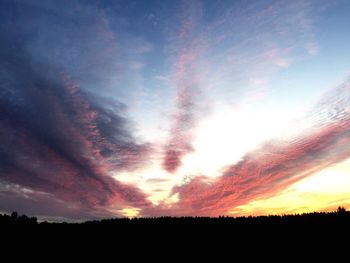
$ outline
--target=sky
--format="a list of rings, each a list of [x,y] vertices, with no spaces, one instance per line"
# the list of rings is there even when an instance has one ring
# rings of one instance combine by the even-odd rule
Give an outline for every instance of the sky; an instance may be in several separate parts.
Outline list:
[[[16,211],[51,221],[74,221],[112,217],[203,216],[234,216],[280,214],[335,210],[339,206],[350,207],[350,2],[345,0],[246,1],[154,0],[146,1],[78,0],[74,1],[2,0],[0,4],[0,213]]]

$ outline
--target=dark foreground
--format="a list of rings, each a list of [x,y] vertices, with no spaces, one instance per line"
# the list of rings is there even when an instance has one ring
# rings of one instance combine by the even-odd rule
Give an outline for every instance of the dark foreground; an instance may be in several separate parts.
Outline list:
[[[315,255],[320,255],[329,250],[329,246],[334,246],[339,252],[348,250],[350,231],[350,212],[340,208],[336,212],[278,216],[240,217],[236,218],[228,217],[209,218],[205,217],[163,217],[159,218],[109,219],[79,223],[58,223],[38,222],[36,218],[32,218],[14,213],[10,215],[0,215],[0,232],[2,240],[7,247],[12,248],[24,247],[33,252],[37,251],[37,247],[54,250],[55,255],[66,255],[67,251],[74,252],[78,251],[82,255],[90,255],[99,246],[99,250],[123,253],[131,249],[132,253],[127,256],[140,256],[148,255],[151,260],[158,255],[155,251],[167,251],[169,257],[187,252],[196,253],[205,258],[207,254],[213,253],[213,247],[222,254],[232,257],[232,253],[243,254],[243,249],[250,250],[243,255],[247,257],[262,256],[255,248],[259,248],[268,256],[284,250],[287,255],[301,250],[310,251],[310,246],[316,247]],[[138,248],[148,248],[146,255],[141,253]],[[80,245],[83,249],[77,250]],[[7,250],[3,247],[3,252]],[[222,262],[216,260],[212,262]]]

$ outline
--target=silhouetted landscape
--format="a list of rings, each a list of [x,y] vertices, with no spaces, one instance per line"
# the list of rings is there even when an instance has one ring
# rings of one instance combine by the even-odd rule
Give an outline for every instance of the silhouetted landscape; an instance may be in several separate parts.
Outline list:
[[[0,215],[0,223],[1,227],[11,226],[15,227],[46,226],[54,226],[58,227],[65,226],[72,226],[94,228],[98,227],[115,228],[119,228],[123,230],[130,227],[134,228],[137,227],[189,227],[194,228],[200,226],[224,226],[228,229],[260,228],[281,227],[285,228],[302,227],[313,227],[317,226],[328,227],[350,227],[350,212],[340,206],[337,211],[331,212],[317,212],[300,214],[259,216],[237,217],[219,216],[221,217],[178,217],[122,218],[116,218],[79,222],[75,223],[38,221],[37,217],[29,217],[25,215],[19,215],[16,211],[10,215],[4,214]]]
[[[142,218],[117,218],[89,221],[78,223],[57,223],[41,221],[35,218],[15,213],[0,216],[0,233],[7,246],[14,248],[22,247],[36,252],[39,244],[48,248],[65,255],[69,251],[76,253],[79,246],[83,248],[79,253],[83,255],[98,251],[133,251],[130,256],[138,255],[153,258],[157,256],[153,251],[159,250],[164,251],[170,255],[177,254],[181,252],[190,252],[203,257],[214,251],[223,251],[225,255],[235,252],[242,253],[241,248],[249,249],[248,254],[243,254],[249,257],[257,253],[255,248],[265,248],[265,253],[270,253],[284,249],[293,253],[297,249],[303,248],[309,250],[310,245],[316,245],[320,254],[324,250],[320,248],[326,244],[340,243],[350,232],[350,212],[340,207],[338,211],[276,216],[278,215],[249,217],[176,217]],[[150,248],[144,253],[139,249]],[[346,246],[347,242],[341,242]]]

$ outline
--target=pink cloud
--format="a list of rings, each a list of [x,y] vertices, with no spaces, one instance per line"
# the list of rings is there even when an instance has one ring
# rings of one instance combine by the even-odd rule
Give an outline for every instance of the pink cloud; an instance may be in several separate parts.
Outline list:
[[[168,212],[165,208],[164,213],[178,215],[203,215],[216,216],[226,214],[234,207],[247,203],[257,198],[271,196],[295,182],[318,171],[344,160],[350,156],[350,119],[347,110],[349,83],[345,82],[316,107],[315,111],[320,118],[314,128],[306,133],[285,141],[277,141],[271,140],[255,150],[246,154],[241,161],[227,168],[219,178],[213,181],[204,176],[196,177],[186,184],[174,187],[172,194],[178,194],[179,202],[173,205]],[[325,114],[322,110],[333,114]],[[336,93],[338,100],[334,99]]]
[[[173,116],[170,131],[170,135],[164,147],[163,161],[162,164],[163,169],[170,173],[175,173],[182,163],[182,158],[187,154],[193,151],[192,141],[194,136],[193,134],[196,123],[195,113],[196,107],[195,94],[198,90],[199,77],[196,71],[196,64],[198,61],[200,50],[198,46],[199,40],[194,37],[190,36],[190,32],[192,32],[195,26],[195,20],[191,15],[191,18],[184,18],[180,27],[178,36],[179,40],[182,44],[177,58],[174,75],[174,81],[177,87],[176,106],[176,111]]]
[[[350,128],[350,120],[346,120],[341,123],[321,130],[314,134],[302,139],[297,143],[292,143],[287,146],[280,146],[266,145],[259,149],[246,155],[242,161],[228,168],[218,180],[211,182],[205,177],[197,177],[184,186],[174,187],[173,194],[178,192],[180,200],[174,212],[176,214],[199,215],[206,215],[215,216],[224,214],[228,214],[229,210],[239,205],[245,204],[259,197],[272,195],[304,177],[321,170],[330,165],[346,159],[350,153],[349,147],[350,141],[350,136],[348,135]]]

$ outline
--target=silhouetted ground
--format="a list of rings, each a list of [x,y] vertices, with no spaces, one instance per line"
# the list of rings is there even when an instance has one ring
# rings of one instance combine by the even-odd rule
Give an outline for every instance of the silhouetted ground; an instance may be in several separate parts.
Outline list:
[[[0,215],[0,233],[3,243],[2,251],[13,249],[20,251],[27,250],[29,254],[47,250],[52,251],[52,257],[62,256],[66,261],[66,256],[70,253],[78,254],[78,258],[84,256],[88,258],[91,253],[97,253],[101,256],[125,254],[130,258],[140,257],[147,261],[153,261],[154,257],[174,261],[184,261],[184,254],[190,253],[197,258],[196,262],[202,260],[207,261],[207,256],[215,254],[215,259],[209,261],[218,262],[224,261],[221,257],[245,257],[244,262],[256,257],[274,258],[284,262],[293,255],[296,256],[304,251],[312,255],[313,263],[315,255],[322,256],[332,246],[338,251],[344,253],[348,250],[348,239],[350,232],[350,212],[338,208],[336,212],[278,216],[241,217],[236,218],[228,217],[211,218],[205,217],[185,217],[137,218],[107,219],[99,221],[89,221],[82,223],[58,223],[38,222],[34,217],[18,216],[16,212],[11,215]],[[283,251],[284,256],[276,255]],[[340,262],[333,258],[331,262]],[[159,252],[166,253],[166,258]]]
[[[34,227],[38,229],[43,228],[84,228],[92,229],[96,228],[119,229],[120,231],[128,229],[137,229],[144,228],[148,229],[155,228],[178,228],[183,229],[187,228],[191,230],[200,229],[204,227],[219,228],[224,227],[227,231],[232,230],[251,230],[277,228],[281,228],[285,229],[292,228],[305,227],[311,229],[320,227],[329,228],[350,227],[350,212],[340,207],[334,212],[318,212],[303,214],[285,215],[281,216],[275,215],[268,216],[246,217],[218,217],[214,218],[210,217],[169,217],[147,218],[123,218],[105,219],[98,221],[88,221],[80,223],[60,223],[38,222],[37,218],[24,215],[19,216],[15,211],[10,215],[0,215],[0,227],[3,228],[5,227],[26,228]]]

